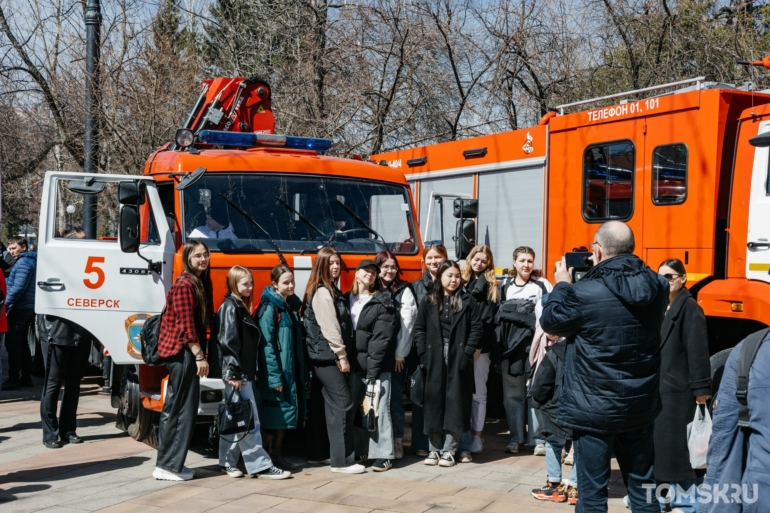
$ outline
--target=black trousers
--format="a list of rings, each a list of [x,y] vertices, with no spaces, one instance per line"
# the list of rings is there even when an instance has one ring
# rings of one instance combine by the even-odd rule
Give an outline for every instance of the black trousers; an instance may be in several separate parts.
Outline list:
[[[44,442],[56,442],[61,437],[65,442],[68,434],[76,431],[76,417],[80,391],[80,384],[88,358],[91,344],[89,339],[83,338],[77,346],[66,346],[50,344],[47,340],[41,338],[41,348],[46,370],[45,375],[45,384],[41,395],[40,410]],[[57,409],[61,386],[65,386],[61,404],[61,408],[57,418]]]
[[[310,401],[307,407],[306,435],[307,447],[306,453],[308,461],[322,461],[330,458],[329,437],[326,425],[325,410],[325,402],[323,399],[323,387],[321,382],[318,377],[316,372],[313,372],[310,391]]]
[[[28,341],[29,330],[35,319],[35,312],[31,309],[25,309],[23,310],[14,310],[7,316],[8,326],[8,331],[6,335],[6,348],[8,353],[9,373],[9,382],[18,383],[21,377],[27,378],[31,375],[32,367],[32,359]]]
[[[355,463],[355,456],[352,430],[354,413],[352,397],[349,389],[347,377],[338,368],[336,364],[314,365],[314,369],[323,387],[322,392],[324,399],[326,424],[329,440],[331,467],[345,467]],[[311,424],[310,429],[314,428]]]
[[[169,375],[164,403],[160,418],[159,425],[158,453],[156,467],[178,473],[182,471],[194,430],[198,408],[200,391],[200,380],[197,374],[197,368],[194,355],[186,349],[179,354],[165,359],[165,363],[169,371]]]

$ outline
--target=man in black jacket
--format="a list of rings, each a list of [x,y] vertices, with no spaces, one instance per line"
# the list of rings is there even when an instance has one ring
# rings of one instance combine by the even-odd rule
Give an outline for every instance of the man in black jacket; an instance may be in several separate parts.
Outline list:
[[[622,222],[609,221],[597,230],[592,246],[596,265],[577,283],[571,286],[571,272],[564,259],[557,263],[554,276],[556,285],[544,305],[540,326],[549,334],[568,337],[557,422],[560,426],[572,429],[580,488],[577,513],[606,511],[611,458],[613,449],[627,486],[632,512],[659,513],[659,506],[654,496],[648,503],[646,487],[655,485],[653,473],[653,423],[660,410],[658,389],[660,362],[660,332],[665,313],[669,288],[666,280],[648,268],[641,259],[633,255],[634,239],[632,230]]]

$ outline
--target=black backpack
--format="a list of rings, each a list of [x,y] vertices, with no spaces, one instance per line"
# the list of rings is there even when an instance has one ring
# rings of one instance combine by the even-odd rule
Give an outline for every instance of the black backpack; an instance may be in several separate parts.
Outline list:
[[[165,305],[161,314],[155,315],[145,321],[140,332],[141,352],[143,361],[148,365],[157,366],[164,364],[164,360],[158,353],[158,342],[160,333],[161,321],[163,313],[165,313]]]

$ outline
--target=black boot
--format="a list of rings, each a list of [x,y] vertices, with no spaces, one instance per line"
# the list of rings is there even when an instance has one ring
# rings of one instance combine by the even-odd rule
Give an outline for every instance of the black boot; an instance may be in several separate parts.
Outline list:
[[[282,448],[285,431],[283,430],[276,430],[272,438],[271,445],[269,453],[274,465],[279,468],[285,470],[294,470],[298,467],[294,464],[285,460],[282,456]]]

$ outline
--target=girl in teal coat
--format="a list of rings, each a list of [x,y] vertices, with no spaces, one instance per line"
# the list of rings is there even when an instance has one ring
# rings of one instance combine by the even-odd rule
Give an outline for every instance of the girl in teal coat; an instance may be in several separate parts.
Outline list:
[[[263,336],[259,346],[258,361],[258,383],[257,406],[272,460],[277,467],[286,470],[295,469],[296,465],[286,461],[281,455],[284,435],[284,430],[298,428],[304,418],[304,386],[306,379],[304,362],[303,337],[303,326],[298,313],[302,301],[294,294],[295,285],[293,272],[286,265],[277,265],[271,272],[272,284],[264,288],[256,315]]]

